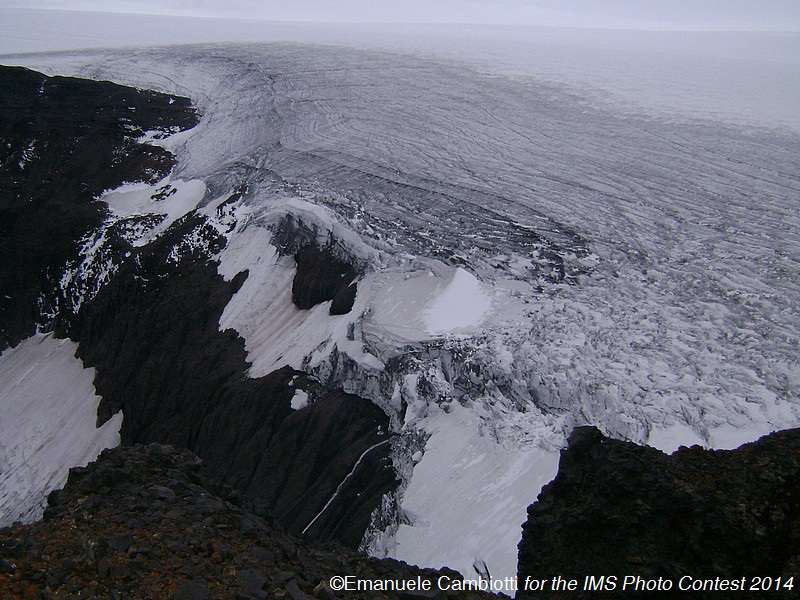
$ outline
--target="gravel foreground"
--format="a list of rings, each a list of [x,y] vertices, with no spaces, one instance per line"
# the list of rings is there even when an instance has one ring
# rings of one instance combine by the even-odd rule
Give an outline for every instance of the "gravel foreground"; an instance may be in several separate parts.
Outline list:
[[[482,598],[497,597],[479,592],[437,591],[435,582],[443,575],[461,580],[456,571],[419,569],[398,561],[373,559],[335,546],[307,543],[282,531],[262,509],[206,478],[200,471],[201,462],[193,453],[157,443],[106,450],[88,467],[72,469],[65,489],[52,493],[43,521],[26,526],[19,524],[0,530],[0,598],[171,598],[175,600],[286,598]],[[328,581],[335,575],[375,580],[420,578],[434,582],[433,591],[375,592],[333,592]]]

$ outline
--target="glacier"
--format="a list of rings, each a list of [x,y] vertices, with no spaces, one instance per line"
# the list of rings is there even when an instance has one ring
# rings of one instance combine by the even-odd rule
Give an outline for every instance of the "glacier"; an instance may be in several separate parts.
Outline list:
[[[425,566],[448,566],[469,574],[482,559],[493,577],[513,576],[525,509],[556,472],[559,450],[572,427],[592,423],[611,436],[672,451],[686,443],[726,449],[800,422],[800,313],[800,133],[782,118],[768,124],[690,111],[681,114],[642,95],[627,103],[597,98],[596,90],[520,71],[395,52],[312,45],[238,43],[16,55],[2,59],[53,74],[101,79],[191,97],[203,115],[198,127],[163,140],[179,157],[175,172],[157,186],[110,190],[104,197],[118,218],[138,212],[175,218],[196,209],[228,239],[217,269],[228,280],[247,268],[251,274],[228,305],[218,325],[243,336],[253,378],[289,364],[323,383],[370,399],[388,414],[399,441],[391,447],[401,486],[374,516],[362,548]],[[331,316],[326,303],[301,311],[291,303],[290,288],[297,267],[276,239],[287,217],[363,268],[352,312]],[[181,201],[167,212],[147,200],[167,184]],[[165,224],[136,233],[152,240]],[[233,205],[223,205],[236,189],[247,189]],[[315,398],[298,396],[297,410]]]

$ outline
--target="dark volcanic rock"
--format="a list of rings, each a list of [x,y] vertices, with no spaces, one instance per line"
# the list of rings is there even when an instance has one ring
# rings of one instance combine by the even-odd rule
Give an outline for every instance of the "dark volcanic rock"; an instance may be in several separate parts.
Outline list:
[[[107,213],[105,204],[94,199],[103,191],[131,181],[156,181],[168,173],[174,164],[174,157],[164,149],[135,141],[147,130],[178,130],[195,126],[198,118],[188,99],[102,82],[63,77],[50,77],[24,68],[0,66],[0,257],[0,350],[33,334],[36,324],[55,301],[56,285],[67,263],[77,256],[80,240],[103,221]]]
[[[337,258],[330,249],[310,245],[302,248],[295,255],[297,269],[292,288],[292,300],[299,309],[308,309],[324,301],[333,300],[330,310],[330,315],[345,314],[351,310],[355,299],[356,286],[352,281],[359,275],[353,266]]]
[[[575,428],[569,439],[569,447],[562,452],[558,476],[543,489],[536,503],[530,506],[519,549],[519,579],[547,579],[559,575],[583,582],[586,575],[637,576],[645,578],[671,578],[676,585],[681,576],[737,579],[754,576],[795,577],[800,567],[800,429],[778,432],[732,451],[708,451],[698,447],[682,448],[670,456],[652,448],[606,438],[594,427]],[[562,597],[564,592],[526,594],[520,591],[518,598]],[[692,592],[692,597],[721,597],[719,592]],[[570,592],[570,597],[593,597],[597,592]],[[619,587],[608,595],[631,596]],[[749,597],[746,592],[736,597]]]
[[[170,596],[171,600],[208,600],[210,597],[210,591],[204,582],[200,580],[191,580],[183,582],[179,585],[174,593]]]
[[[434,581],[442,574],[458,579],[455,573],[416,568],[395,560],[377,560],[337,547],[305,542],[289,535],[273,522],[247,512],[214,494],[221,485],[206,478],[200,460],[190,452],[152,443],[108,450],[86,468],[72,469],[66,488],[51,495],[43,522],[0,530],[0,547],[21,547],[13,569],[0,575],[0,598],[148,598],[185,600],[211,598],[382,598],[395,599],[420,597],[401,593],[336,592],[330,589],[331,576],[357,576],[364,579],[422,579]],[[142,509],[138,500],[150,496],[153,489],[170,489],[174,494],[172,515],[149,519],[153,506]],[[148,552],[120,553],[109,545],[109,540],[133,539],[132,548],[148,547]],[[485,594],[468,592],[452,594],[437,593],[434,598],[492,598]]]

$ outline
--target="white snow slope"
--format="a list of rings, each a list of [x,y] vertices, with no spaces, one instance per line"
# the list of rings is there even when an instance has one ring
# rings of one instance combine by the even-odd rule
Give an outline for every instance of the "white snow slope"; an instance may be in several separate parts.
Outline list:
[[[48,492],[64,486],[70,468],[85,465],[96,458],[103,449],[117,446],[120,440],[119,433],[123,416],[119,412],[100,427],[96,427],[97,411],[100,400],[93,389],[94,369],[85,369],[75,354],[78,345],[68,340],[58,340],[49,335],[39,334],[0,354],[0,525],[8,525],[15,521],[31,522],[41,517]]]
[[[204,115],[192,134],[173,140],[180,156],[173,180],[204,182],[207,190],[201,208],[230,239],[217,268],[227,279],[248,268],[251,274],[224,312],[219,327],[236,329],[245,339],[253,377],[287,363],[375,402],[389,414],[399,439],[392,449],[400,477],[399,513],[378,515],[363,547],[423,565],[448,565],[470,574],[475,559],[485,560],[494,578],[513,574],[525,508],[556,471],[558,452],[573,425],[594,424],[610,435],[670,451],[687,442],[729,448],[770,431],[800,424],[800,209],[800,135],[780,118],[765,124],[761,115],[698,119],[691,100],[695,89],[707,108],[733,94],[741,79],[701,90],[702,76],[680,79],[689,112],[668,111],[633,81],[641,72],[619,68],[602,84],[628,96],[626,102],[598,103],[596,91],[571,78],[569,87],[482,64],[479,72],[460,64],[391,53],[280,44],[176,47],[18,56],[12,61],[49,72],[104,79],[191,96]],[[272,233],[287,213],[365,267],[353,312],[331,318],[325,304],[303,312],[292,306],[288,291],[296,267],[291,256],[280,256]],[[215,208],[242,183],[249,192],[221,216]],[[725,73],[750,73],[753,63],[727,56]],[[790,76],[773,89],[778,97],[798,80]],[[559,265],[573,282],[557,280]],[[557,72],[558,51],[547,59]],[[796,38],[780,42],[800,48]]]

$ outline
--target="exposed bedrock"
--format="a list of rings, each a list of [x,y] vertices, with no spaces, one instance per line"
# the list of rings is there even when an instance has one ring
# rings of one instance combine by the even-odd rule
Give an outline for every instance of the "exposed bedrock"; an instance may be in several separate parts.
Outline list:
[[[273,235],[272,241],[282,255],[293,255],[297,268],[292,287],[292,301],[299,308],[304,310],[326,301],[333,301],[329,310],[331,315],[346,314],[352,309],[357,291],[357,280],[364,270],[363,261],[356,259],[352,250],[330,232],[322,231],[316,224],[307,222],[295,215],[288,213],[271,227]]]
[[[676,582],[686,574],[697,578],[796,577],[800,563],[800,429],[780,431],[730,451],[705,450],[700,447],[682,448],[670,456],[652,448],[606,438],[595,427],[580,427],[570,435],[568,448],[562,451],[558,474],[529,508],[519,552],[519,578],[547,579],[559,575],[583,582],[586,576],[616,575],[620,580],[626,575],[669,578]],[[519,591],[517,598],[547,598],[549,593]],[[721,597],[719,592],[691,592],[695,597]],[[594,597],[598,592],[575,591],[569,597]],[[619,587],[606,595],[631,596]],[[550,592],[551,597],[563,596],[563,592]]]
[[[354,280],[358,274],[351,265],[339,259],[327,248],[308,245],[299,250],[295,255],[297,270],[292,287],[292,301],[299,309],[308,309],[322,302],[332,300],[330,314],[335,315],[346,314],[352,309],[358,288]]]
[[[24,68],[0,66],[0,256],[0,343],[0,350],[33,334],[42,310],[53,302],[53,289],[66,264],[77,257],[81,239],[102,222],[107,213],[106,205],[94,199],[102,192],[130,181],[156,181],[168,173],[174,165],[174,156],[162,148],[135,141],[148,130],[175,131],[195,126],[199,118],[187,99],[113,84],[65,77],[50,77]]]

